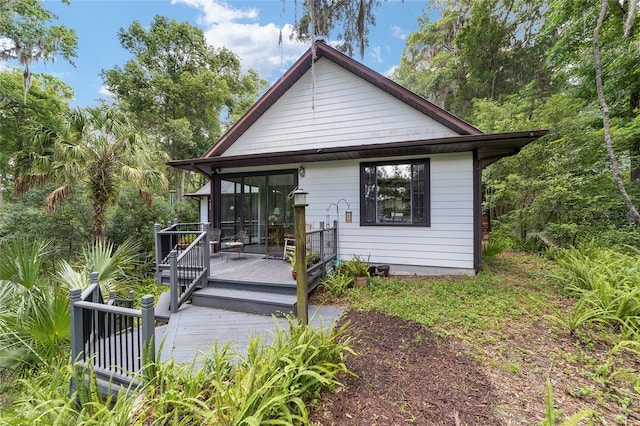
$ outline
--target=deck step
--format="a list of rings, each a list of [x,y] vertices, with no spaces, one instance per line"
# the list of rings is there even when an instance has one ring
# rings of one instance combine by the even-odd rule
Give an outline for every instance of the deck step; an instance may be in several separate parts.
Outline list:
[[[156,305],[154,309],[156,321],[163,322],[168,322],[171,315],[170,306],[170,292],[163,292],[159,297]]]
[[[209,276],[208,281],[208,287],[238,290],[243,290],[257,292],[261,292],[277,294],[294,295],[296,294],[296,283],[292,280],[288,282],[261,282],[254,280],[242,280],[222,279]]]
[[[255,313],[267,315],[283,315],[295,313],[297,299],[295,295],[279,294],[268,292],[237,289],[208,287],[195,292],[192,297],[192,304],[195,306],[203,306],[240,312]]]

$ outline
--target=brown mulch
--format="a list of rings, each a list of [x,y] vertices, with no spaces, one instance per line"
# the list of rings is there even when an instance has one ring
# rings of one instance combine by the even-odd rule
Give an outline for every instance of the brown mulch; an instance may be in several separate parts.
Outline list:
[[[494,415],[496,398],[489,379],[479,368],[478,363],[464,353],[457,351],[447,341],[437,337],[421,324],[374,312],[349,311],[340,321],[348,324],[349,336],[353,337],[350,347],[357,353],[346,358],[346,366],[358,376],[346,375],[340,378],[344,386],[334,393],[324,392],[317,406],[311,414],[312,423],[324,425],[496,425],[501,423]]]

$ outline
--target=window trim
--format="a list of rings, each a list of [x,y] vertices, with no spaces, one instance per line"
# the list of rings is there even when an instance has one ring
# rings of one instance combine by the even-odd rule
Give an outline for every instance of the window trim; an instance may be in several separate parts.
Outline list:
[[[414,159],[382,161],[360,163],[360,180],[359,184],[360,200],[360,226],[380,226],[403,227],[431,227],[431,191],[430,158],[412,158]],[[424,222],[416,223],[395,223],[391,222],[385,223],[373,223],[365,222],[365,196],[364,192],[365,174],[365,168],[373,166],[376,167],[381,166],[396,165],[399,164],[423,164],[425,167],[425,197],[424,206],[425,218]]]

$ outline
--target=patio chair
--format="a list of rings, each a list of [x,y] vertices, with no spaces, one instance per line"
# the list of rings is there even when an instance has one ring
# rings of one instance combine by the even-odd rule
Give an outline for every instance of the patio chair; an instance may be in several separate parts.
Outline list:
[[[210,254],[212,255],[216,252],[216,248],[217,249],[221,257],[222,251],[220,247],[220,245],[221,229],[216,228],[212,228],[211,230],[210,237]]]
[[[295,238],[287,235],[284,239],[284,243],[283,260],[288,260],[288,254],[295,252]],[[306,232],[313,230],[313,223],[305,223]],[[307,247],[311,246],[311,241],[309,237],[307,237]]]
[[[227,237],[221,239],[222,243],[221,250],[228,252],[227,262],[228,261],[232,250],[237,250],[239,258],[241,253],[246,256],[244,249],[244,242],[246,238],[247,234],[247,230],[242,230],[235,235]]]

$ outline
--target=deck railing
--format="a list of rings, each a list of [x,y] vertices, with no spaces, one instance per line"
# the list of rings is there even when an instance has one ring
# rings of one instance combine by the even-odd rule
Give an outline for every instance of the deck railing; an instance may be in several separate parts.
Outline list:
[[[320,229],[316,230],[311,230],[306,232],[307,266],[307,273],[308,281],[310,282],[319,276],[324,276],[327,270],[327,266],[332,266],[335,262],[337,258],[337,222],[335,220],[332,227],[325,228],[324,222],[320,222]]]
[[[197,287],[205,284],[208,277],[210,252],[210,227],[208,223],[169,223],[167,228],[161,230],[159,225],[155,224],[156,252],[156,282],[161,284],[163,275],[168,273],[170,285],[170,312],[176,312],[186,302]]]
[[[115,300],[104,302],[98,282],[98,274],[94,272],[91,276],[91,284],[83,291],[77,288],[70,290],[71,326],[71,353],[73,362],[80,362],[94,369],[97,378],[127,388],[134,383],[134,376],[146,366],[151,365],[155,359],[155,331],[154,298],[150,295],[143,296],[140,310],[119,306]],[[151,374],[147,370],[145,374]]]

